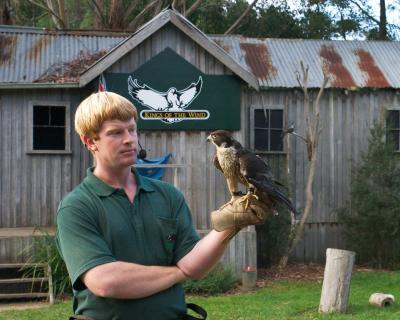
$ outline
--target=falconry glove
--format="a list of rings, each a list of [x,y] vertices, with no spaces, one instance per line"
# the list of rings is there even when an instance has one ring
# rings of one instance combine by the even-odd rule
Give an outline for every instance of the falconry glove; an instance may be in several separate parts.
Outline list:
[[[212,212],[211,215],[211,221],[213,228],[217,231],[222,231],[233,227],[233,232],[224,240],[228,241],[234,236],[243,228],[250,225],[255,225],[264,223],[266,219],[274,210],[272,206],[268,206],[264,203],[260,201],[254,196],[250,195],[246,195],[228,203],[219,209]]]

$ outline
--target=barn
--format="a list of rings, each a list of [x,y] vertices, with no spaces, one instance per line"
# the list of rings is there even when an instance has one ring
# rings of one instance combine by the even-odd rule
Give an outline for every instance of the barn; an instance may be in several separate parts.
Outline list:
[[[314,191],[314,202],[311,216],[307,223],[304,237],[291,258],[306,262],[323,262],[327,247],[343,248],[345,244],[336,211],[349,200],[351,163],[360,159],[360,153],[367,148],[369,130],[383,110],[393,110],[389,113],[399,124],[400,46],[399,42],[258,39],[235,36],[206,35],[178,12],[167,8],[132,34],[120,32],[92,31],[58,31],[12,26],[0,26],[0,151],[0,263],[21,262],[28,256],[21,253],[31,242],[37,228],[50,233],[54,232],[57,206],[61,198],[80,182],[92,160],[87,150],[83,148],[73,129],[73,115],[80,102],[102,85],[131,99],[140,111],[140,143],[146,149],[149,160],[170,156],[168,164],[143,166],[164,168],[163,179],[172,183],[183,192],[192,211],[194,225],[202,235],[210,230],[209,212],[230,199],[223,177],[210,163],[215,151],[205,138],[212,129],[221,128],[234,131],[235,137],[270,162],[276,178],[287,181],[295,206],[300,213],[304,206],[307,171],[307,153],[304,143],[294,137],[282,139],[282,130],[293,122],[299,135],[305,135],[303,94],[296,79],[301,62],[309,66],[309,89],[313,95],[322,84],[324,67],[331,79],[321,101],[321,131]],[[141,104],[128,90],[131,85],[142,87],[147,86],[159,92],[166,92],[171,89],[182,90],[192,85],[201,85],[201,94],[183,110],[162,114]],[[239,271],[244,265],[257,265],[257,242],[254,226],[241,231],[230,244],[224,258],[225,263],[233,265]],[[396,130],[398,152],[400,127]]]

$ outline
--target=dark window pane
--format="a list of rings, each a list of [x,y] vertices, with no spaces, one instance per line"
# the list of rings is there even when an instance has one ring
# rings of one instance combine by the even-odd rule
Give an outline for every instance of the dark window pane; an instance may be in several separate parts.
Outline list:
[[[259,129],[255,129],[254,134],[254,148],[257,150],[268,150],[268,130]]]
[[[259,109],[255,109],[254,112],[254,119],[255,127],[268,128],[269,124],[268,123],[269,110]]]
[[[34,106],[33,109],[33,124],[36,125],[48,125],[49,123],[49,107],[47,106]]]
[[[50,125],[57,126],[65,126],[65,107],[51,107],[50,110],[50,115],[51,119],[50,121]]]
[[[49,127],[33,127],[33,150],[65,150],[65,128]]]
[[[399,113],[399,111],[391,110],[389,112],[388,110],[387,124],[389,128],[398,129],[400,128]]]
[[[394,144],[395,150],[400,151],[400,131],[398,130],[390,130],[388,133],[388,134],[387,138],[392,140],[393,144]]]
[[[279,128],[279,129],[283,127],[283,111],[281,110],[271,110],[270,127],[273,128]]]
[[[271,130],[270,133],[270,151],[282,151],[283,149],[282,136],[282,130]]]

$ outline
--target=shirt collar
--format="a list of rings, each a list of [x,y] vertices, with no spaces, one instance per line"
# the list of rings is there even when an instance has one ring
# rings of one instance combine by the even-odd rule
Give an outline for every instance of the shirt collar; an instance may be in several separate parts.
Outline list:
[[[93,174],[94,168],[95,167],[91,167],[87,169],[87,174],[84,182],[88,184],[90,187],[97,195],[105,197],[109,196],[119,189],[113,187],[109,185],[99,178]],[[146,192],[150,192],[154,191],[154,189],[147,179],[141,176],[136,169],[132,165],[131,172],[135,175],[137,186],[137,193],[142,190]]]

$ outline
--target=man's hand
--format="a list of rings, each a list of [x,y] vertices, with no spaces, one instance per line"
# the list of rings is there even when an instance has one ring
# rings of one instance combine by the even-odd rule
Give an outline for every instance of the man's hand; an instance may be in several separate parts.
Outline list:
[[[255,225],[264,223],[266,219],[274,210],[272,206],[269,206],[259,200],[253,195],[245,195],[223,206],[218,210],[213,211],[211,214],[211,220],[213,228],[217,231],[221,231],[233,228],[233,233],[226,239],[230,239],[241,229],[250,225]]]

